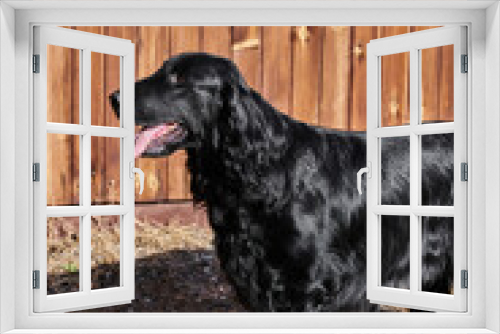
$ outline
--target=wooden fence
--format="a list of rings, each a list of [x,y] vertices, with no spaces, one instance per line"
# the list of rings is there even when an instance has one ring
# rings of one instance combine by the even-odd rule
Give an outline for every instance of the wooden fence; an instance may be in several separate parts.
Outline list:
[[[355,27],[215,27],[211,26],[203,27],[97,27],[69,27],[72,29],[128,39],[136,44],[136,79],[147,77],[156,71],[166,59],[181,52],[202,51],[216,54],[233,59],[249,84],[281,111],[305,122],[343,130],[365,131],[366,125],[366,45],[370,40],[427,29],[435,27],[400,27],[396,26],[378,27],[363,26]],[[432,65],[422,67],[424,117],[426,121],[453,120],[453,98],[452,47],[442,47],[422,51],[423,63]],[[136,202],[158,202],[190,199],[189,176],[185,168],[186,152],[178,152],[167,158],[142,158],[135,162],[145,173],[145,187],[143,195],[136,194]],[[78,137],[49,135],[48,161],[50,168],[48,205],[63,205],[78,204]],[[78,122],[78,53],[53,46],[49,51],[49,71],[57,75],[65,75],[64,85],[49,82],[49,121]],[[408,69],[408,59],[402,53],[382,61],[382,108],[384,125],[398,125],[409,121],[408,104]],[[119,141],[113,138],[95,138],[92,144],[92,198],[94,203],[117,203],[119,199]],[[118,126],[118,121],[112,112],[108,100],[109,93],[119,88],[119,57],[98,54],[92,54],[92,125]]]

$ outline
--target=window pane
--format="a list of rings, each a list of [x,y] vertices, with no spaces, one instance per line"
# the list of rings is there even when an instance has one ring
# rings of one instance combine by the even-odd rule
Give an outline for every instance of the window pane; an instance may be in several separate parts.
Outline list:
[[[421,85],[421,122],[424,123],[450,122],[454,120],[454,80],[453,57],[454,49],[452,45],[421,49]]]
[[[80,248],[79,239],[80,217],[49,217],[47,220],[47,294],[49,295],[79,291],[80,286],[79,278],[79,274],[80,260],[79,262]]]
[[[454,202],[454,190],[453,186],[454,182],[454,159],[453,155],[454,133],[446,134],[425,135],[421,136],[422,154],[422,205],[452,206]]]
[[[454,267],[453,263],[454,237],[453,217],[422,217],[422,291],[449,294],[453,294],[453,273]]]
[[[381,138],[381,192],[382,194],[381,205],[410,205],[410,198],[409,179],[410,171],[410,137],[391,137],[389,138]]]
[[[49,134],[47,136],[47,206],[66,206],[79,205],[79,188],[80,184],[79,169],[79,145],[80,137],[76,135],[58,134]]]
[[[97,289],[115,287],[120,286],[120,216],[93,216],[91,219],[91,235],[92,243],[91,264],[92,268],[91,273],[91,281],[92,289]]]
[[[391,287],[403,289],[410,289],[410,255],[409,251],[410,241],[410,216],[381,216],[381,285],[387,287]]]
[[[410,64],[409,66],[410,52],[401,53],[381,56],[381,127],[406,125],[410,124],[410,111],[409,104],[410,98],[409,83],[410,77],[409,73]]]
[[[91,106],[92,110],[91,115],[91,125],[104,126],[119,127],[120,123],[119,119],[112,108],[109,97],[114,92],[120,89],[120,57],[118,56],[92,52],[91,55],[91,74],[92,78],[91,87]]]
[[[121,138],[95,137],[91,137],[91,181],[92,185],[91,196],[91,204],[94,205],[120,204],[120,150]]]
[[[53,122],[75,124],[79,124],[79,111],[80,67],[80,50],[51,45],[47,45],[47,122]]]

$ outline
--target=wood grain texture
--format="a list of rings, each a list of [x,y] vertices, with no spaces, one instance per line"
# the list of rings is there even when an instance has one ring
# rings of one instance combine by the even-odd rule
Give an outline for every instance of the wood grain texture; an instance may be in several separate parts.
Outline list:
[[[248,83],[280,111],[305,122],[342,130],[365,131],[366,124],[366,44],[373,39],[434,28],[430,27],[267,27],[153,27],[114,26],[110,27],[70,27],[74,29],[132,40],[136,47],[136,79],[149,76],[160,67],[165,59],[182,52],[207,52],[233,59]],[[48,121],[79,123],[78,51],[66,53],[49,49],[52,58],[47,65],[49,70],[48,95]],[[453,121],[453,63],[451,46],[434,49],[434,54],[423,53],[425,65],[423,71],[424,119],[428,121]],[[147,174],[144,195],[135,194],[137,202],[161,202],[171,200],[187,200],[191,198],[188,172],[185,167],[186,156],[183,150],[167,158],[140,158],[135,163]],[[51,199],[53,205],[78,204],[79,168],[78,164],[79,142],[77,138],[53,138],[47,140],[52,149],[47,154],[51,175],[47,175],[50,191],[58,196]],[[119,145],[111,138],[95,138],[92,147],[92,195],[94,200],[101,203],[112,203],[119,201],[114,184],[119,183]],[[111,110],[108,100],[109,93],[119,88],[119,62],[111,56],[93,55],[92,78],[92,124],[118,126],[119,122]],[[408,104],[408,75],[399,71],[383,71],[383,77],[393,84],[383,92],[384,108],[392,112],[387,120],[392,126],[409,121]],[[408,61],[401,57],[391,61],[391,67],[405,69]],[[60,80],[55,78],[62,75],[68,78]]]
[[[58,62],[54,59],[56,56],[54,46],[48,46],[47,51],[47,121],[54,121],[54,119],[56,99],[60,97],[53,88],[56,83],[55,76],[56,71],[55,67]],[[55,144],[52,139],[52,135],[48,134],[46,143],[47,147],[47,166],[46,164],[47,172],[47,206],[58,205],[55,199],[55,193],[60,189],[53,189],[58,185],[54,183],[56,171],[54,168],[54,161],[53,152],[55,152]]]
[[[323,44],[322,61],[323,67],[322,71],[321,96],[319,118],[319,124],[326,127],[335,129],[344,130],[349,127],[349,104],[351,81],[352,60],[350,56],[351,47],[351,31],[350,27],[326,27]]]
[[[293,93],[292,88],[292,45],[291,41],[292,35],[292,27],[277,27],[269,26],[263,27],[262,36],[262,67],[262,88],[261,93],[278,111],[288,114],[292,114]]]
[[[410,69],[410,55],[408,51],[401,53],[382,56],[381,81],[382,85],[381,100],[381,106],[382,126],[393,126],[408,125],[410,122]],[[379,27],[379,38],[389,37],[407,33],[410,31],[409,27],[393,26],[395,27]]]
[[[233,49],[233,60],[238,67],[246,81],[252,88],[260,92],[262,88],[262,53],[261,34],[262,28],[250,26],[251,27],[232,27],[232,45],[234,46],[247,40],[252,39],[260,40],[256,47],[244,48],[236,50]]]
[[[421,72],[422,77],[421,85],[421,122],[425,123],[438,121],[440,109],[439,102],[439,66],[438,62],[440,57],[440,52],[439,48],[421,49],[421,65],[422,63]],[[437,28],[436,26],[430,26],[428,27],[411,27],[409,31],[413,32]]]
[[[80,112],[81,103],[80,102],[80,84],[79,80],[80,76],[80,50],[73,49],[71,52],[71,79],[68,80],[71,87],[70,100],[71,109],[70,113],[72,118],[71,123],[75,124],[79,124],[81,119]],[[69,168],[69,172],[72,186],[72,194],[71,203],[80,204],[80,168],[79,164],[80,156],[80,138],[76,136],[71,136],[70,140],[71,144],[71,154],[70,158],[71,164]]]
[[[205,26],[200,28],[202,36],[201,40],[202,44],[202,51],[208,53],[224,57],[225,58],[231,58],[232,54],[231,47],[231,27],[223,26]]]
[[[439,119],[439,69],[437,61],[439,59],[440,53],[438,48],[421,49],[422,74],[421,101],[422,104],[421,109],[421,117],[423,123],[434,122]]]
[[[325,27],[294,27],[294,31],[292,43],[293,45],[293,114],[294,118],[311,124],[318,125],[319,120],[320,83],[322,80],[322,44]]]
[[[148,77],[155,73],[162,65],[164,61],[170,57],[170,36],[168,27],[159,27],[145,26],[143,27],[137,27],[136,31],[138,44],[136,61],[137,75],[138,80]],[[136,165],[144,171],[145,175],[145,182],[143,195],[139,194],[139,178],[136,174],[136,192],[135,197],[137,202],[145,202],[162,201],[168,199],[168,183],[169,179],[168,158],[165,157],[161,158],[142,158],[136,159]],[[137,128],[137,133],[141,130]]]
[[[120,192],[121,188],[120,181],[120,154],[121,140],[117,138],[103,138],[104,141],[105,161],[104,179],[106,190],[103,202],[111,204],[119,204],[121,195]],[[104,62],[103,67],[104,82],[103,91],[101,91],[103,102],[103,126],[120,127],[120,122],[112,109],[109,99],[111,93],[120,88],[120,57],[112,55],[103,54],[103,58]],[[104,27],[104,34],[109,35],[112,27]]]
[[[452,45],[440,47],[439,70],[440,70],[439,91],[439,120],[449,122],[454,121],[454,86],[449,84],[454,82],[454,63],[453,59],[454,53],[454,46]]]
[[[75,63],[79,58],[79,50],[49,45],[47,49],[47,88],[48,92],[47,101],[47,120],[53,122],[77,124],[79,120],[78,115],[79,102],[74,100],[74,90],[78,88],[78,74],[73,81]],[[78,155],[79,151],[78,136],[50,134],[47,137],[47,205],[66,205],[66,203],[79,203],[79,186],[78,182],[79,176]]]
[[[364,26],[362,27],[351,27],[352,48],[351,55],[353,63],[352,78],[352,82],[351,113],[349,130],[358,131],[366,131],[366,49],[366,45],[371,39],[376,39],[378,34],[377,27]]]
[[[120,127],[120,122],[113,111],[109,99],[109,95],[120,88],[120,57],[104,54],[104,71],[105,79],[103,96],[104,102],[104,122],[105,126]],[[121,196],[120,191],[120,139],[114,138],[105,138],[106,164],[107,167],[105,173],[107,186],[108,190],[107,203],[119,204]],[[120,27],[105,27],[104,34],[108,36],[118,37],[122,35]],[[128,166],[123,167],[128,169]]]
[[[106,202],[107,190],[107,181],[105,176],[106,170],[106,138],[102,137],[91,137],[91,204],[103,204]],[[91,125],[105,125],[105,115],[104,108],[106,101],[104,96],[105,88],[105,74],[104,55],[96,52],[91,52]],[[100,34],[104,34],[104,27],[85,27],[81,30],[88,32]]]

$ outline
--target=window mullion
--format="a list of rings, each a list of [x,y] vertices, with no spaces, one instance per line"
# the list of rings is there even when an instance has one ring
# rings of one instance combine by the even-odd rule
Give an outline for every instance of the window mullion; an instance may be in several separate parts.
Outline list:
[[[91,204],[91,134],[88,132],[82,136],[82,146],[80,151],[82,156],[80,160],[82,164],[81,173],[82,173],[81,177],[82,205],[89,208]],[[82,125],[88,129],[91,125],[91,50],[87,48],[83,50],[83,59],[82,82],[82,94],[83,92],[82,101]]]
[[[90,293],[91,287],[91,216],[89,212],[81,218],[82,226],[81,228],[82,234],[81,233],[80,253],[81,262],[80,271],[81,272],[80,277],[82,280],[82,291]]]
[[[411,130],[410,137],[410,207],[412,208],[410,216],[410,290],[413,294],[418,291],[418,283],[420,275],[419,266],[420,268],[419,245],[419,223],[420,219],[413,210],[419,203],[420,158],[419,160],[420,153],[419,136],[414,131],[418,124],[419,110],[419,58],[419,50],[414,48],[410,50],[410,126]]]
[[[83,291],[90,293],[91,289],[91,215],[89,210],[82,218],[82,238],[80,243],[81,273]],[[82,202],[83,206],[90,209],[91,201],[91,134],[88,132],[82,136],[81,159],[81,180]],[[89,48],[83,49],[82,87],[82,125],[88,129],[91,124],[91,52]]]
[[[421,206],[399,205],[376,205],[373,209],[373,213],[380,215],[408,216],[412,214],[419,216],[449,217],[455,217],[455,210],[453,206]]]

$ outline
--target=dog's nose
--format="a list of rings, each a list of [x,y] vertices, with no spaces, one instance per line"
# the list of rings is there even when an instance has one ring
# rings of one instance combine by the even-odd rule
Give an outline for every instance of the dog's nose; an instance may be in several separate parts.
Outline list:
[[[112,105],[113,110],[119,119],[120,113],[120,93],[118,90],[109,95],[111,105]]]

